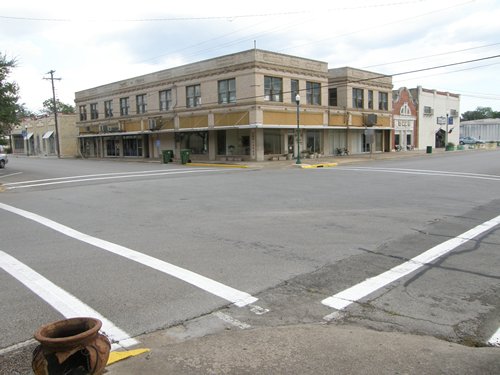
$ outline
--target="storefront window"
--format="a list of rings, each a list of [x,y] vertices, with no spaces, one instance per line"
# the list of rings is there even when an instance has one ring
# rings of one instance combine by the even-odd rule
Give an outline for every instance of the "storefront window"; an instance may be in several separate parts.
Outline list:
[[[109,138],[105,140],[106,148],[106,156],[120,156],[120,143],[118,139],[113,138]]]
[[[283,149],[282,147],[283,143],[281,131],[278,129],[274,130],[273,128],[268,130],[264,130],[264,155],[271,154],[283,154]]]
[[[140,137],[134,137],[136,136],[132,137],[124,137],[123,140],[123,156],[135,157],[139,157],[143,155],[143,151],[142,140]]]
[[[208,154],[208,132],[189,132],[181,133],[181,149],[190,149],[192,154]]]
[[[240,155],[238,156],[246,155],[250,155],[250,129],[234,129],[236,130],[218,131],[217,134],[217,151],[218,155]]]
[[[307,133],[307,151],[310,153],[320,153],[321,151],[321,133],[323,133],[319,130],[308,130]]]

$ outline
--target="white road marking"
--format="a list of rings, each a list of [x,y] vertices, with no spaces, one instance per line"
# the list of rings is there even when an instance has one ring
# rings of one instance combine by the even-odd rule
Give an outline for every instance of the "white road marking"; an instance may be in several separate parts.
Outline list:
[[[341,167],[333,169],[327,169],[333,171],[337,171],[346,170],[351,171],[374,172],[396,173],[403,174],[428,175],[454,177],[462,178],[477,179],[489,180],[496,181],[500,181],[500,176],[496,175],[459,172],[440,171],[432,170],[409,169],[391,168],[363,167]]]
[[[495,346],[496,346],[500,347],[500,327],[491,337],[488,341],[488,344]]]
[[[0,250],[0,267],[27,287],[60,313],[66,318],[79,317],[93,317],[101,320],[103,325],[101,331],[105,333],[115,345],[115,348],[121,347],[126,348],[138,344],[138,341],[132,338],[125,332],[116,326],[109,320],[93,309],[72,295],[50,281],[29,267],[8,254]]]
[[[258,299],[245,292],[243,292],[196,273],[182,268],[145,254],[139,252],[111,242],[88,235],[56,222],[36,214],[1,203],[0,208],[34,221],[63,234],[67,236],[89,244],[157,270],[174,277],[233,303],[238,307],[242,307],[257,301]]]
[[[416,257],[377,276],[368,279],[356,285],[323,300],[322,303],[327,306],[340,310],[344,309],[353,303],[356,302],[374,292],[428,264],[442,256],[450,252],[459,246],[500,224],[500,215],[456,237],[442,243],[428,250]],[[325,318],[328,320],[328,314]]]
[[[201,173],[204,172],[220,172],[220,169],[191,169],[189,170],[164,171],[156,172],[135,172],[130,174],[116,173],[101,175],[95,175],[68,177],[40,180],[9,183],[4,184],[7,190],[28,188],[40,186],[46,186],[81,182],[116,179],[134,178],[139,177],[158,176],[176,174]]]
[[[257,315],[262,315],[268,313],[270,310],[266,308],[263,308],[257,305],[251,304],[253,305],[249,305],[250,309],[250,311],[256,314]]]
[[[0,356],[4,355],[17,350],[33,345],[37,344],[39,342],[34,339],[30,339],[25,341],[0,350]]]
[[[228,323],[241,329],[246,329],[251,328],[251,326],[232,317],[219,311],[220,312],[215,312],[214,315],[218,317],[220,319]]]
[[[2,178],[10,177],[16,175],[24,173],[22,172],[14,172],[16,173],[12,173],[0,176]]]

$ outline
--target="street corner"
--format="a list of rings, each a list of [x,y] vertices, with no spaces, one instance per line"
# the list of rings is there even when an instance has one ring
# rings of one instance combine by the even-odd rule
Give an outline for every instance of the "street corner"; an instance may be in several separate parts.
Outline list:
[[[323,168],[327,168],[334,167],[338,166],[338,163],[331,163],[332,162],[328,163],[310,164],[305,164],[301,165],[301,168],[304,169]]]

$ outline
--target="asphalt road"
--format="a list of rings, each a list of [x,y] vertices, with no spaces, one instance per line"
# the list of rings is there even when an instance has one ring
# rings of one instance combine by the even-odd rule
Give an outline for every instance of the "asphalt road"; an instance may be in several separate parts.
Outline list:
[[[335,168],[299,169],[294,167],[250,169],[202,168],[166,164],[83,160],[11,158],[7,168],[0,170],[0,215],[2,226],[0,246],[0,328],[0,357],[9,358],[15,345],[31,345],[34,331],[41,325],[73,314],[80,316],[95,312],[106,318],[113,337],[125,347],[127,338],[183,324],[181,335],[199,335],[229,326],[245,328],[328,321],[332,324],[353,324],[381,330],[417,333],[469,345],[486,345],[496,335],[500,325],[499,223],[494,223],[470,240],[442,252],[440,256],[350,302],[345,308],[336,309],[324,303],[328,298],[404,264],[414,263],[414,258],[500,216],[500,151],[442,154],[341,165]],[[55,301],[31,284],[34,280],[59,297]]]

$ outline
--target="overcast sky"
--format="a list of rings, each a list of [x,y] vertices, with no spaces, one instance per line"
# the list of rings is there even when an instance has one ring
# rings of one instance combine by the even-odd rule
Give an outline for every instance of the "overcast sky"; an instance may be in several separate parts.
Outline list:
[[[347,66],[393,75],[394,88],[418,86],[461,94],[461,113],[483,105],[500,111],[500,56],[500,28],[500,0],[382,0],[276,1],[195,0],[185,1],[145,0],[139,1],[89,0],[77,3],[66,0],[16,0],[0,2],[0,52],[17,59],[18,65],[10,78],[20,84],[21,102],[34,112],[41,110],[43,101],[53,96],[47,72],[55,70],[57,98],[63,102],[74,106],[74,92],[132,77],[206,59],[250,49],[256,46],[261,49],[324,61],[332,68]],[[456,65],[409,74],[400,73],[448,65]],[[464,64],[458,63],[482,59]]]

